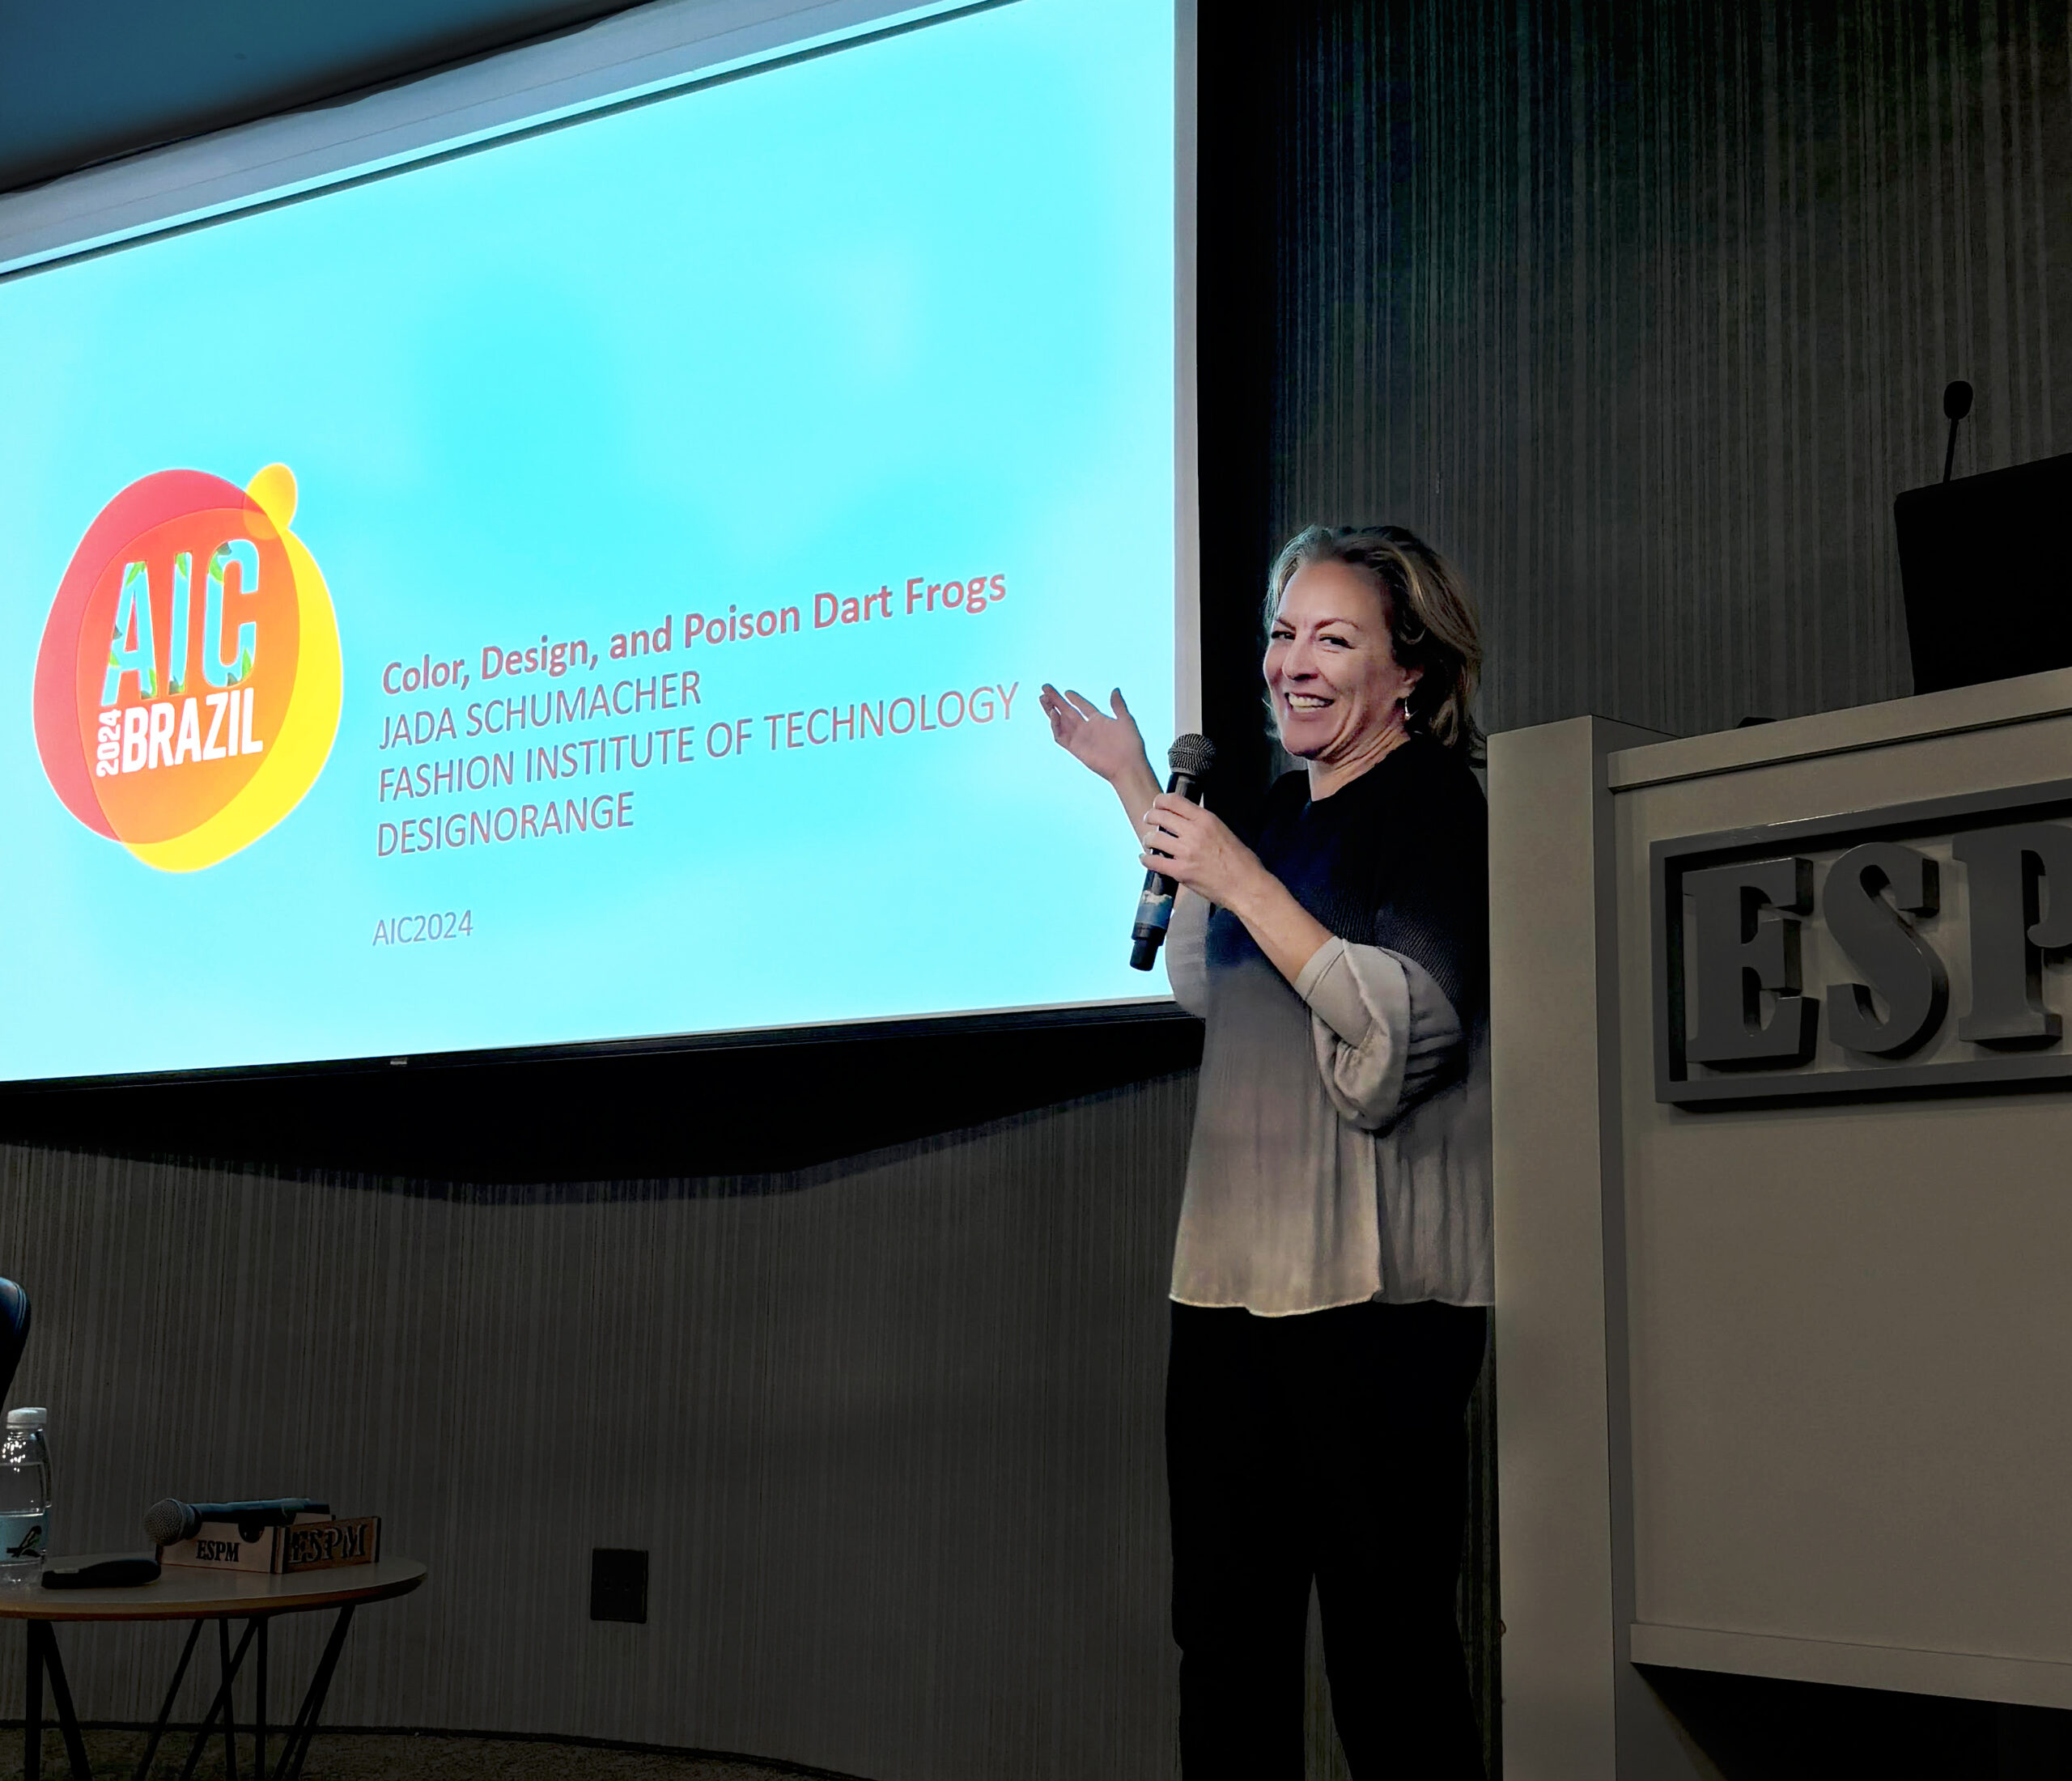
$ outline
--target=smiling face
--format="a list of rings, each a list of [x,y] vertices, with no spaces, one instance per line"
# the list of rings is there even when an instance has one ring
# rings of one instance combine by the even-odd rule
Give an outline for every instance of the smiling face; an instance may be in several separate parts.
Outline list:
[[[1350,777],[1388,751],[1403,727],[1403,706],[1422,672],[1398,665],[1389,632],[1384,598],[1376,583],[1363,571],[1337,561],[1306,563],[1287,582],[1272,627],[1263,669],[1284,749],[1310,764],[1313,789],[1317,789],[1318,770],[1350,770],[1335,777]]]

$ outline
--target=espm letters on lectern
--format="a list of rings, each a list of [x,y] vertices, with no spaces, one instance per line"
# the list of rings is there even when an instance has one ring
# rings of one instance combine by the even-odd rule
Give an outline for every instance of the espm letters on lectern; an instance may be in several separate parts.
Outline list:
[[[1684,1105],[1807,1096],[1854,1096],[2013,1084],[2072,1072],[2059,1011],[2047,1004],[2045,961],[2072,947],[2072,787],[2052,785],[1654,844],[1657,1099]],[[1967,975],[1950,1044],[1953,963]],[[1822,981],[1807,982],[1807,956],[1817,936]]]

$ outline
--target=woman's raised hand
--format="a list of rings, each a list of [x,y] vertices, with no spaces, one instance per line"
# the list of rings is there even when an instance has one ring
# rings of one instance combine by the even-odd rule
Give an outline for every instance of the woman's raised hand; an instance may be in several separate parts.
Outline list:
[[[1103,715],[1092,702],[1075,691],[1063,692],[1046,682],[1038,701],[1049,720],[1054,740],[1086,766],[1119,790],[1123,781],[1134,781],[1150,773],[1148,755],[1140,731],[1118,688],[1110,693],[1112,716]]]

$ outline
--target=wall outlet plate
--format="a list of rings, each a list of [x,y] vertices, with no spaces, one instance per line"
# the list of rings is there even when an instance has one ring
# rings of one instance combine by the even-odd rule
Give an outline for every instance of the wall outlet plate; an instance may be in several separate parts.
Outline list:
[[[645,1624],[648,1619],[648,1552],[643,1549],[592,1549],[590,1618],[593,1621],[614,1621]]]

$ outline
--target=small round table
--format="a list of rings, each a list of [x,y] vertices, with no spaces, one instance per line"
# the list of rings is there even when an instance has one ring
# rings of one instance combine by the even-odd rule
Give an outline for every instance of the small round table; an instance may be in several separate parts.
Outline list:
[[[237,1772],[231,1687],[248,1652],[257,1643],[256,1781],[266,1781],[266,1628],[274,1616],[335,1607],[337,1618],[273,1773],[275,1781],[297,1781],[356,1606],[409,1593],[425,1580],[427,1566],[411,1558],[392,1558],[367,1564],[282,1575],[166,1566],[156,1582],[137,1587],[59,1590],[34,1584],[0,1587],[0,1618],[27,1622],[28,1650],[23,1774],[26,1781],[40,1777],[43,1678],[47,1673],[74,1781],[91,1781],[91,1773],[56,1642],[54,1623],[97,1621],[187,1620],[193,1623],[136,1773],[146,1781],[205,1622],[218,1622],[222,1678],[208,1714],[197,1729],[182,1775],[189,1778],[219,1717],[226,1743],[227,1774]],[[233,1652],[228,1630],[232,1618],[247,1622]]]

